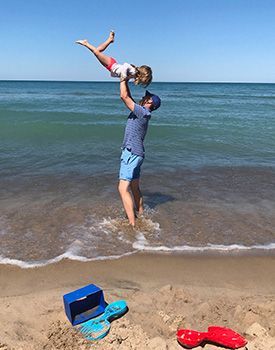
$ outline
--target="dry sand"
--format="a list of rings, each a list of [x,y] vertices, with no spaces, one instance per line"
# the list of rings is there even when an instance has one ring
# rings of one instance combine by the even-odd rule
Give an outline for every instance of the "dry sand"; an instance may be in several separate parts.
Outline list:
[[[248,339],[247,350],[271,350],[275,348],[275,257],[269,256],[239,257],[181,256],[138,254],[133,256],[110,261],[78,262],[68,260],[40,268],[22,269],[12,266],[2,265],[0,269],[1,296],[0,323],[0,350],[80,349],[153,349],[157,350],[182,348],[176,341],[176,329],[181,328],[191,328],[196,330],[205,331],[208,325],[218,325],[232,328],[243,335]],[[103,340],[93,343],[87,341],[71,326],[64,313],[62,295],[90,283],[95,283],[104,289],[105,299],[109,302],[124,298],[128,303],[129,311],[125,316],[113,322],[109,335]],[[205,345],[204,350],[214,350],[220,348],[213,345]]]

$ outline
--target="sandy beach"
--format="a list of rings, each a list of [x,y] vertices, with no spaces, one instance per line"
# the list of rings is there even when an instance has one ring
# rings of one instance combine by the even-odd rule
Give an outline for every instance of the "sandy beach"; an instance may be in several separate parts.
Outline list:
[[[23,269],[9,265],[2,265],[0,269],[1,290],[0,331],[0,350],[55,349],[89,349],[93,344],[93,349],[182,349],[176,340],[176,329],[181,328],[189,328],[206,332],[208,325],[218,325],[232,328],[247,338],[248,342],[247,349],[275,350],[275,291],[274,256],[188,256],[137,254],[115,260],[81,262],[65,260],[58,263],[39,268]],[[112,323],[111,331],[105,339],[94,343],[87,341],[71,326],[64,313],[62,295],[91,283],[97,284],[103,288],[107,303],[124,298],[129,306],[128,314]],[[206,344],[203,349],[219,349],[218,346]]]
[[[1,2],[0,15],[1,57],[0,81],[0,350],[179,350],[188,348],[180,344],[195,330],[205,339],[194,350],[229,350],[214,340],[240,341],[240,350],[275,350],[275,69],[274,65],[275,1],[247,0],[231,1],[207,0],[138,1],[133,11],[130,1],[92,1],[32,1],[13,0]],[[73,316],[69,314],[64,295],[92,284],[101,287],[106,302],[90,303],[92,297],[78,294],[70,304]],[[124,308],[119,317],[113,317],[110,305],[119,300]],[[91,316],[103,317],[78,326],[71,325]],[[95,341],[87,338],[94,334],[105,337]]]

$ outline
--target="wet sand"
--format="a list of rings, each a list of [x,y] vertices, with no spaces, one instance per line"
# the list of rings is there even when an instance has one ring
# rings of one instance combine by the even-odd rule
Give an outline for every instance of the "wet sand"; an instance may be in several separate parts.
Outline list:
[[[105,339],[93,344],[93,349],[181,349],[175,337],[177,328],[189,328],[205,331],[209,325],[217,325],[229,327],[247,337],[249,350],[263,349],[268,350],[275,348],[275,256],[190,256],[137,254],[116,260],[96,261],[86,263],[66,260],[40,268],[26,269],[3,264],[0,269],[1,288],[0,293],[1,302],[0,319],[0,349],[32,350],[47,349],[88,349],[91,345],[71,326],[64,313],[62,295],[90,283],[95,283],[104,289],[105,299],[109,302],[124,298],[128,303],[129,311],[124,317],[112,323],[111,331]],[[213,345],[206,345],[203,349],[219,349]]]

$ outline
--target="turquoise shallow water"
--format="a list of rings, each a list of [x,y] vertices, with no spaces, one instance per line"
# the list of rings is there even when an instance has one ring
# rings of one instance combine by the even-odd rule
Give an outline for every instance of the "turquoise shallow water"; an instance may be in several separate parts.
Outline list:
[[[145,216],[139,223],[139,227],[133,232],[126,226],[116,188],[119,154],[128,112],[119,99],[119,83],[57,82],[12,82],[0,81],[0,211],[0,260],[26,266],[54,261],[63,257],[82,259],[94,259],[119,256],[141,250],[158,251],[203,252],[207,251],[236,252],[263,250],[274,251],[275,245],[275,115],[275,84],[241,84],[153,83],[149,89],[162,97],[162,107],[153,113],[145,143],[146,157],[143,167],[143,187],[146,206]],[[132,86],[133,96],[137,100],[143,95],[144,89]]]

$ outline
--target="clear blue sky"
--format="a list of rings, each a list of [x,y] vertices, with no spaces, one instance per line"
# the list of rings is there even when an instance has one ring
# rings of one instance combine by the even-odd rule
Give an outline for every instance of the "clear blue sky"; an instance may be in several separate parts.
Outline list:
[[[109,75],[86,49],[73,43],[77,39],[88,38],[93,44],[98,44],[105,39],[110,29],[116,30],[116,41],[107,52],[121,61],[137,64],[148,64],[153,68],[155,81],[214,81],[275,82],[275,0],[138,0],[134,1],[116,0],[0,0],[0,79],[77,80],[110,80]]]

